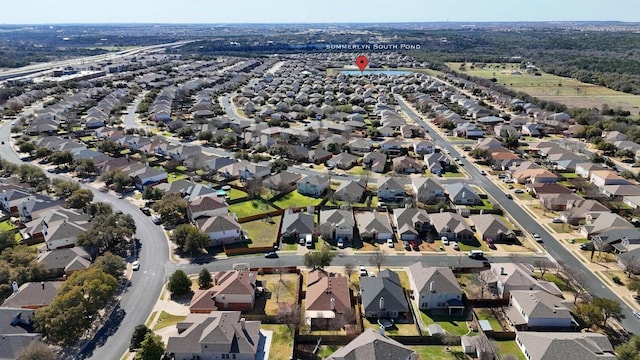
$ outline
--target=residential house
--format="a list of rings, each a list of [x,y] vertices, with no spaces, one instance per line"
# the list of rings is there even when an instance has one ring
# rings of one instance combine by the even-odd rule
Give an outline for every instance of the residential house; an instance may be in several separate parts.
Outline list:
[[[628,185],[630,184],[627,180],[622,177],[618,175],[613,171],[609,170],[598,170],[596,171],[591,171],[591,175],[589,179],[590,182],[599,187],[602,187],[606,185]]]
[[[565,210],[561,213],[560,218],[563,222],[574,225],[578,225],[578,224],[586,219],[588,213],[593,212],[611,212],[608,208],[597,201],[592,199],[578,199],[568,202]]]
[[[263,181],[263,185],[269,189],[278,190],[287,190],[291,189],[296,186],[296,183],[301,179],[301,175],[287,171],[283,171],[276,174],[272,175],[268,177]]]
[[[549,293],[555,296],[562,297],[562,292],[554,283],[542,280],[538,280],[533,277],[533,266],[526,264],[504,263],[493,263],[491,269],[483,271],[483,277],[487,278],[487,283],[490,289],[503,299],[509,299],[511,291],[518,290],[541,290]]]
[[[540,203],[545,209],[555,211],[562,211],[566,210],[567,204],[572,203],[570,202],[581,200],[582,198],[571,191],[570,193],[564,193],[552,194],[550,193],[538,195],[538,199]]]
[[[386,178],[379,178],[378,181],[377,193],[378,201],[381,201],[395,203],[400,203],[404,202],[407,198],[404,185],[397,178],[393,177],[388,177]]]
[[[360,277],[360,292],[363,316],[370,318],[379,318],[406,319],[409,311],[409,307],[404,289],[402,288],[398,274],[390,270],[383,270],[375,277]]]
[[[366,180],[364,178],[360,178],[357,180],[352,180],[342,181],[339,186],[334,193],[334,197],[336,200],[348,202],[362,202],[364,198],[367,186]]]
[[[424,165],[432,174],[437,175],[441,175],[451,166],[450,159],[442,153],[438,152],[435,152],[430,154],[426,154],[424,157]]]
[[[135,185],[138,190],[142,191],[148,186],[153,186],[160,183],[167,182],[168,180],[168,174],[163,170],[156,169],[152,167],[142,164],[132,164],[126,172],[132,178]]]
[[[178,335],[170,336],[167,341],[166,352],[172,355],[175,360],[208,359],[221,359],[254,360],[262,349],[259,348],[260,344],[264,344],[264,336],[260,331],[260,321],[246,321],[241,315],[239,311],[215,311],[208,314],[188,314],[185,319],[176,324]]]
[[[622,200],[626,196],[640,196],[640,186],[635,184],[628,184],[626,185],[606,185],[600,188],[602,194],[610,198]]]
[[[426,210],[415,208],[402,208],[393,210],[393,216],[399,238],[404,241],[414,241],[418,239],[420,235],[422,235],[430,229],[430,220]]]
[[[449,198],[452,203],[458,205],[475,205],[482,204],[482,200],[478,194],[466,183],[455,183],[451,184],[445,184],[445,191]]]
[[[356,139],[351,140],[348,144],[349,149],[352,153],[362,155],[370,152],[372,148],[373,144],[373,142],[369,139],[360,138],[356,138]]]
[[[222,167],[217,170],[219,174],[225,177],[230,178],[236,177],[242,180],[250,180],[254,179],[258,180],[270,175],[271,171],[270,167],[258,165],[244,160],[242,160]]]
[[[568,329],[572,327],[574,321],[571,312],[572,304],[558,297],[541,290],[510,290],[509,305],[504,311],[511,325],[519,330],[544,329]]]
[[[326,165],[330,167],[334,167],[345,170],[349,169],[356,165],[358,157],[347,152],[343,152],[334,156],[330,159],[326,161]]]
[[[359,233],[361,238],[369,240],[373,242],[377,241],[381,243],[389,239],[393,239],[393,230],[387,213],[382,213],[375,211],[369,211],[365,212],[356,213],[356,221]]]
[[[68,247],[74,247],[77,241],[78,236],[86,232],[89,228],[91,224],[84,222],[79,223],[73,222],[69,222],[65,219],[62,220],[45,223],[42,228],[42,232],[47,250],[51,250]]]
[[[630,223],[619,215],[617,214],[605,212],[590,212],[586,214],[585,223],[578,228],[581,235],[588,238],[606,231],[616,229],[625,229],[634,228],[634,225]]]
[[[282,218],[280,235],[284,238],[294,242],[298,241],[298,239],[305,239],[309,235],[313,236],[315,229],[314,215],[306,212],[294,212],[289,209],[284,211],[285,212]]]
[[[590,162],[583,162],[576,164],[576,166],[575,171],[577,175],[581,176],[582,178],[589,179],[591,178],[591,172],[594,171],[600,171],[605,170],[605,168],[598,164]]]
[[[447,267],[426,267],[422,262],[417,262],[409,266],[409,274],[411,286],[414,293],[413,295],[420,310],[447,310],[450,315],[454,311],[459,313],[463,312],[465,307],[462,298],[463,292],[452,270]]]
[[[368,152],[363,158],[362,163],[364,169],[368,169],[376,173],[384,173],[386,168],[387,156],[386,154],[378,151]]]
[[[213,278],[214,282],[213,287],[203,290],[196,290],[193,296],[189,306],[190,313],[208,314],[213,311],[222,310],[248,311],[252,310],[255,303],[256,285],[256,279],[257,273],[243,270],[239,271],[234,270],[215,273]]]
[[[469,138],[478,138],[484,136],[484,131],[478,127],[474,124],[469,122],[459,123],[453,131],[454,136]]]
[[[61,209],[65,204],[65,200],[60,199],[56,200],[49,197],[36,194],[33,196],[28,198],[19,204],[17,209],[20,216],[21,221],[25,223],[29,222],[38,217],[48,212],[51,212],[57,209]]]
[[[57,293],[63,282],[59,281],[45,281],[41,282],[27,282],[17,287],[17,283],[14,282],[13,287],[14,287],[13,292],[2,304],[2,308],[11,308],[30,309],[35,310],[41,307],[49,305]]]
[[[216,245],[229,244],[244,241],[243,232],[240,225],[235,217],[227,214],[223,215],[208,217],[200,217],[195,222],[197,228],[208,235],[211,245]]]
[[[415,360],[419,359],[418,354],[410,348],[382,334],[374,329],[368,329],[346,345],[337,350],[326,359],[329,360]]]
[[[445,197],[445,192],[444,187],[437,182],[434,178],[424,177],[415,177],[411,179],[411,185],[413,193],[417,200],[426,204],[435,204],[441,199]]]
[[[463,217],[463,216],[457,213],[445,212],[437,213],[430,214],[431,223],[439,238],[445,237],[451,240],[467,241],[468,240],[473,239],[474,233]]]
[[[623,228],[621,229],[613,229],[605,231],[591,237],[592,242],[600,245],[596,248],[606,251],[615,250],[619,253],[626,252],[629,250],[629,245],[636,245],[640,244],[640,231],[636,228]]]
[[[18,209],[20,204],[31,199],[35,198],[35,196],[26,190],[18,188],[10,188],[2,191],[0,198],[2,202],[2,206],[5,211],[11,214],[18,214]]]
[[[326,272],[320,269],[314,269],[307,274],[307,284],[305,302],[305,323],[313,329],[328,329],[332,320],[343,314],[348,314],[352,308],[349,287],[349,279],[346,277]]]
[[[187,213],[189,220],[193,222],[202,217],[209,217],[222,216],[228,214],[228,207],[224,200],[220,198],[211,196],[201,196],[189,202],[187,206]]]
[[[521,131],[522,135],[536,137],[540,137],[543,135],[540,130],[541,126],[539,124],[531,123],[527,123],[522,126]]]
[[[54,223],[66,221],[84,225],[88,223],[91,218],[89,214],[86,214],[73,209],[67,209],[61,208],[48,212],[44,212],[41,217],[35,219],[25,224],[24,228],[20,229],[20,233],[25,243],[30,243],[35,244],[45,241],[45,235],[47,228],[51,227]]]
[[[545,169],[539,168],[530,168],[520,169],[522,165],[513,172],[512,177],[516,182],[520,184],[531,183],[555,183],[557,180],[557,176]]]
[[[20,309],[5,307],[0,308],[0,339],[2,339],[2,346],[0,346],[0,359],[17,359],[22,354],[24,349],[32,343],[42,341],[42,335],[36,332],[35,327],[33,323],[33,319],[35,311],[30,309]]]
[[[322,210],[320,213],[320,226],[322,232],[323,226],[330,230],[330,240],[342,239],[345,242],[350,243],[353,238],[355,226],[355,219],[352,210],[332,209],[334,210]]]
[[[42,252],[37,255],[36,260],[39,264],[46,278],[55,278],[68,277],[75,271],[88,269],[91,264],[91,255],[82,247],[74,247],[70,248],[65,248]]]
[[[421,140],[421,141],[413,143],[413,147],[414,153],[421,155],[434,153],[435,151],[435,146],[433,142],[426,140]]]
[[[419,163],[416,159],[406,156],[400,156],[392,159],[392,166],[393,170],[397,173],[406,174],[421,173],[423,170],[423,165]]]
[[[529,360],[549,360],[553,359],[574,360],[615,360],[616,356],[613,348],[607,336],[602,334],[589,332],[546,332],[518,331],[516,334],[516,343],[524,355]]]
[[[318,149],[310,150],[308,154],[308,161],[316,164],[320,164],[325,162],[329,160],[333,155],[332,153],[326,150],[319,148],[321,149]]]
[[[509,226],[504,222],[500,216],[493,214],[482,214],[478,215],[474,215],[470,216],[470,221],[475,227],[480,239],[485,241],[489,240],[494,242],[498,242],[513,236],[513,233]]]
[[[297,190],[300,194],[305,195],[316,197],[320,196],[329,188],[331,176],[322,174],[318,174],[316,175],[308,175],[296,182],[296,186]]]

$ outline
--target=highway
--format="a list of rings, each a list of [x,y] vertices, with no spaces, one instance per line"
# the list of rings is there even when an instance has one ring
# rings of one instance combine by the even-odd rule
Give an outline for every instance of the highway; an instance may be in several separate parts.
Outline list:
[[[442,148],[451,152],[452,156],[460,158],[464,164],[465,170],[493,199],[507,213],[516,220],[521,228],[531,233],[537,233],[541,235],[543,240],[542,247],[555,259],[563,262],[564,266],[581,271],[584,283],[588,285],[588,290],[591,295],[604,298],[615,299],[621,302],[625,317],[620,324],[630,333],[640,333],[640,324],[633,314],[633,310],[614,293],[601,279],[588,269],[547,231],[545,227],[538,223],[531,215],[512,200],[506,198],[505,192],[485,176],[481,175],[477,168],[466,157],[462,158],[458,150],[437,131],[431,128],[401,97],[396,95],[396,100],[403,111],[418,124],[429,131],[436,144]]]

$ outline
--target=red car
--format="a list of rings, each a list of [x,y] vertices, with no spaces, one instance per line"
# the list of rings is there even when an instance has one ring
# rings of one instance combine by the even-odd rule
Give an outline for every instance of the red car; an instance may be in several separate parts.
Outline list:
[[[491,239],[487,239],[486,242],[488,247],[494,250],[496,249],[496,247],[492,240]]]

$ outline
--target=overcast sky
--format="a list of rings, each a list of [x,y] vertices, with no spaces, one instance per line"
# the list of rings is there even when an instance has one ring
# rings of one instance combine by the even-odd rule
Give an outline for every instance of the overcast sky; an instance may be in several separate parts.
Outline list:
[[[640,1],[633,0],[470,0],[259,0],[28,0],[3,0],[0,10],[0,24],[103,23],[314,23],[337,22],[418,22],[451,21],[555,21],[608,20],[633,22],[640,21]]]

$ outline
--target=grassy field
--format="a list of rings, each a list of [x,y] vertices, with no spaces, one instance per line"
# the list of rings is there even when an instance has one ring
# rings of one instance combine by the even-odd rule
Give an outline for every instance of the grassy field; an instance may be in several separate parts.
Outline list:
[[[492,314],[490,309],[478,309],[477,311],[476,309],[476,314],[479,320],[488,320],[490,325],[494,331],[500,331],[502,330],[502,326],[498,319]]]
[[[0,231],[9,231],[15,229],[15,226],[12,224],[7,220],[8,221],[0,222]]]
[[[175,325],[179,322],[184,320],[187,316],[181,316],[170,314],[164,311],[162,311],[159,316],[156,323],[152,329],[154,331],[156,331],[166,327]]]
[[[397,322],[394,326],[385,330],[385,333],[390,335],[411,336],[415,336],[419,335],[417,328],[415,324],[397,324]],[[365,330],[366,329],[373,329],[378,330],[380,326],[377,322],[377,319],[371,319],[371,322],[366,317],[362,319]]]
[[[502,357],[509,354],[514,355],[520,360],[526,360],[525,356],[517,345],[515,341],[496,341],[497,349],[498,354]]]
[[[293,207],[305,207],[310,205],[317,206],[323,200],[320,198],[315,198],[307,196],[301,194],[296,191],[293,191],[273,203],[276,207],[277,206],[282,209],[285,209]]]
[[[278,229],[282,218],[279,216],[271,218],[272,221],[265,221],[268,219],[257,220],[241,224],[242,229],[247,232],[247,234],[253,246],[271,246],[277,238]]]
[[[170,172],[172,173],[168,173],[168,182],[173,182],[187,178],[186,177],[186,175],[178,172]]]
[[[428,326],[435,323],[440,325],[444,330],[450,334],[459,336],[467,334],[469,330],[464,317],[455,315],[449,316],[435,315],[431,313],[428,314],[423,311],[419,311],[419,313],[425,326]]]
[[[248,196],[249,195],[245,192],[234,188],[229,189],[231,190],[226,191],[226,193],[230,200],[234,200],[243,198]]]
[[[273,331],[272,341],[269,356],[269,360],[289,360],[293,350],[293,332],[285,325],[262,324],[260,329]]]
[[[566,104],[568,106],[601,108],[602,104],[606,103],[612,108],[620,107],[631,111],[640,107],[640,96],[631,95],[604,87],[580,82],[574,79],[561,77],[542,72],[538,76],[524,72],[519,75],[515,75],[511,73],[518,68],[518,64],[488,64],[483,68],[476,67],[471,70],[471,64],[466,63],[464,74],[488,79],[495,78],[497,82],[512,89],[522,91],[528,94],[542,99],[555,101]],[[446,63],[452,70],[460,71],[461,63]]]
[[[423,345],[421,346],[410,346],[418,355],[420,360],[456,360],[469,359],[462,351],[462,347],[458,346],[451,346],[448,352],[443,345]]]
[[[252,200],[250,201],[246,201],[235,204],[229,205],[229,211],[232,213],[236,213],[237,217],[241,218],[244,217],[264,213],[270,212],[276,209],[264,202],[259,200]]]

